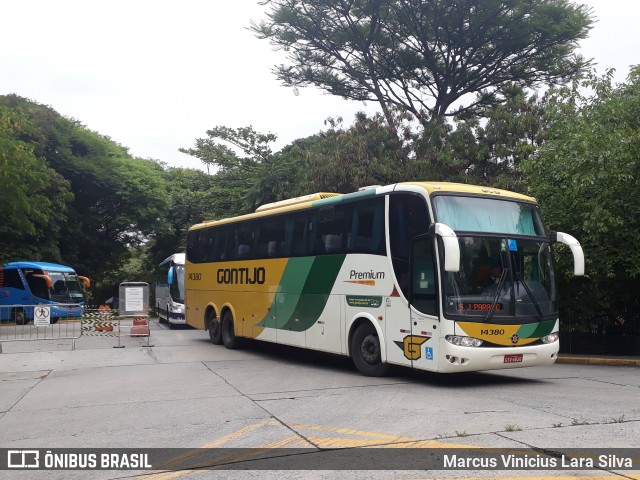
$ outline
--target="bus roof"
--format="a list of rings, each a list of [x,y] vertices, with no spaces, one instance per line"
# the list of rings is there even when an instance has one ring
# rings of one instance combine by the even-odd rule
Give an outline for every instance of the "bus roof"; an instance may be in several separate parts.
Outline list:
[[[184,253],[176,253],[168,257],[159,264],[159,266],[163,266],[167,264],[172,263],[179,265],[183,265],[185,264],[186,254]]]
[[[61,272],[70,273],[75,273],[74,269],[70,267],[58,264],[51,263],[45,262],[23,261],[13,262],[4,265],[3,268],[31,268],[44,270],[49,271]]]
[[[446,182],[405,182],[397,185],[416,185],[421,187],[428,191],[429,195],[440,192],[460,193],[464,193],[480,195],[491,195],[536,203],[536,198],[507,190],[489,187],[466,184]]]
[[[363,188],[356,192],[345,194],[330,193],[326,192],[307,195],[260,206],[254,213],[219,220],[207,221],[191,226],[188,230],[195,230],[213,225],[221,225],[249,219],[269,216],[290,211],[306,209],[315,206],[327,205],[375,195],[388,193],[394,191],[423,189],[430,195],[438,193],[462,193],[511,199],[536,203],[535,198],[506,190],[467,184],[444,182],[405,182],[386,186],[378,186]]]

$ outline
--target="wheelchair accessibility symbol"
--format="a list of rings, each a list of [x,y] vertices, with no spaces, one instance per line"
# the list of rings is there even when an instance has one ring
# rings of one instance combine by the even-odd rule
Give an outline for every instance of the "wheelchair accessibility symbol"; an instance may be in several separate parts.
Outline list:
[[[50,307],[46,306],[36,306],[34,309],[34,326],[50,326]]]
[[[433,348],[431,347],[425,347],[425,359],[428,360],[433,360]]]

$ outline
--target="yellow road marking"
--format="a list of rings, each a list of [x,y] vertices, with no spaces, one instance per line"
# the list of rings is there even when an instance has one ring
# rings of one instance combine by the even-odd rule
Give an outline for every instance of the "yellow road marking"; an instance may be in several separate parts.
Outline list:
[[[255,447],[246,447],[247,451],[216,458],[214,465],[206,466],[215,470],[215,465],[246,461],[256,459],[273,449],[289,446],[332,448],[347,448],[384,446],[386,448],[483,448],[468,445],[448,443],[432,440],[420,440],[413,438],[359,430],[304,424],[290,424],[290,428],[298,430],[308,430],[330,432],[359,438],[306,436],[306,440],[298,435],[291,435],[282,439]],[[490,479],[509,480],[619,480],[623,478],[640,480],[640,474],[608,475],[591,476],[587,475],[557,476],[499,476],[493,471],[490,477],[463,477],[459,478],[443,477],[417,477],[411,480],[486,480]],[[181,462],[192,459],[200,454],[200,449],[217,448],[260,428],[270,426],[284,426],[280,422],[272,421],[266,421],[249,425],[228,434],[170,461],[162,468],[179,468]],[[150,480],[171,480],[200,470],[190,469],[145,475],[140,477]]]
[[[277,424],[277,422],[269,421],[249,425],[231,433],[219,438],[214,441],[197,448],[192,451],[173,459],[160,467],[167,469],[175,468],[184,462],[193,458],[201,454],[200,449],[213,448],[217,448],[231,441],[259,428]],[[149,476],[142,477],[158,480],[169,480],[183,475],[189,471],[178,471],[176,472],[170,472],[162,474],[153,474]]]
[[[319,442],[318,446],[325,446],[324,443],[330,441],[332,446],[341,446],[350,447],[378,445],[393,448],[481,448],[462,444],[450,443],[432,440],[421,440],[413,438],[352,429],[302,424],[292,424],[291,427],[297,429],[305,429],[325,431],[363,437],[376,438],[386,441],[384,442],[369,440],[344,439],[344,445],[339,445],[339,438],[314,437],[307,437]]]

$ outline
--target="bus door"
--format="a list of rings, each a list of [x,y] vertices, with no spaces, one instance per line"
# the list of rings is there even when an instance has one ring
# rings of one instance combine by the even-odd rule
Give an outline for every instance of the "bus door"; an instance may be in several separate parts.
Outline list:
[[[386,303],[384,320],[387,362],[399,365],[412,366],[411,355],[408,349],[409,343],[411,339],[410,312],[406,299],[400,295],[398,288],[394,286],[392,294],[384,299]]]
[[[428,234],[416,237],[411,241],[410,260],[410,280],[409,291],[410,313],[410,326],[411,332],[409,340],[405,339],[405,351],[411,359],[413,368],[428,370],[438,370],[439,327],[438,314],[438,294],[435,255],[434,254],[434,238]]]

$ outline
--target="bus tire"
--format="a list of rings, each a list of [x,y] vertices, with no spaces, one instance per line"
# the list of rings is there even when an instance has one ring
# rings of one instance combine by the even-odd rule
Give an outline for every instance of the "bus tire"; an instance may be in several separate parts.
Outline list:
[[[215,317],[210,320],[209,325],[209,333],[210,339],[212,344],[217,345],[222,344],[222,327],[219,318]]]
[[[157,307],[157,311],[158,319],[159,323],[163,323],[164,319],[163,321],[162,313],[160,308],[160,304],[158,302]]]
[[[14,310],[13,308],[12,316],[14,320],[16,325],[23,325],[27,324],[27,320],[23,309],[21,308],[15,308]]]
[[[383,376],[388,372],[389,365],[381,361],[381,350],[379,338],[375,329],[371,323],[367,322],[358,326],[352,337],[350,349],[352,360],[358,371],[365,376]]]
[[[235,349],[238,343],[235,335],[234,328],[234,324],[232,315],[230,311],[226,311],[223,316],[222,325],[221,331],[222,341],[224,345],[227,349]]]
[[[168,303],[167,305],[167,315],[166,320],[168,327],[170,330],[174,328],[174,324],[170,322],[170,307]]]

